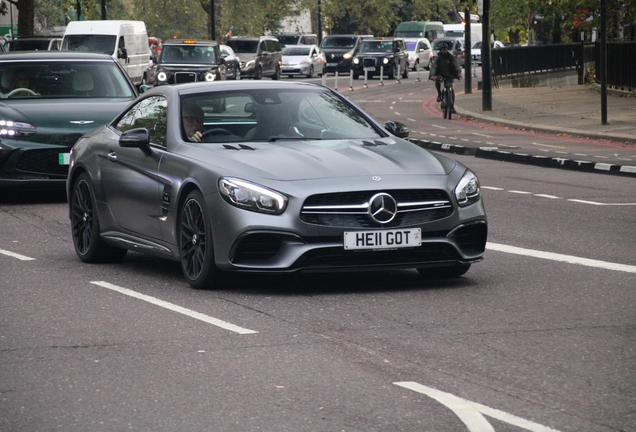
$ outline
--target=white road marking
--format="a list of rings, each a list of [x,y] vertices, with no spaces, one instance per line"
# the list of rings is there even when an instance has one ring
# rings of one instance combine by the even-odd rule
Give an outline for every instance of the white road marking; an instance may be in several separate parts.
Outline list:
[[[568,199],[568,201],[573,202],[592,205],[601,206],[636,206],[636,203],[601,203],[592,201],[573,199]]]
[[[492,138],[494,136],[489,135],[476,133],[472,133],[472,135],[474,135],[488,138]]]
[[[417,120],[416,119],[408,118],[406,119],[413,122],[417,122]]]
[[[540,197],[552,199],[561,199],[560,197],[552,195],[542,194],[535,194],[535,196]]]
[[[636,266],[615,263],[573,256],[541,251],[488,242],[485,247],[489,250],[525,256],[562,262],[615,271],[619,271],[631,273],[636,273]]]
[[[436,400],[454,412],[466,426],[470,432],[494,432],[495,430],[482,414],[488,415],[488,416],[517,427],[534,432],[559,432],[556,430],[542,425],[502,411],[488,407],[448,393],[411,381],[409,382],[394,382],[393,384],[425,395]]]
[[[507,192],[518,194],[532,194],[532,192],[522,191],[514,190],[510,190]]]
[[[446,127],[438,125],[432,124],[431,125],[431,126],[442,129],[446,129]],[[434,136],[436,135],[432,134],[430,135]]]
[[[241,334],[251,334],[258,333],[257,331],[246,329],[227,322],[186,308],[140,293],[102,281],[92,281],[91,283],[147,302],[185,315],[219,327],[231,331]]]
[[[564,146],[551,145],[545,144],[534,142],[531,144],[545,147],[556,148],[564,148]]]
[[[482,189],[486,189],[493,190],[502,191],[506,189],[502,188],[496,187],[485,186],[481,186]]]
[[[0,249],[0,254],[6,255],[17,259],[25,261],[30,260],[35,260],[35,258],[33,258],[22,255],[12,252]]]

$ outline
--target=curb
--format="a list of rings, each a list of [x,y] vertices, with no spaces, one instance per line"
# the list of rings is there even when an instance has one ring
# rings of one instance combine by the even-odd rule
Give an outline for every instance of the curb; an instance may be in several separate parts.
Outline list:
[[[636,177],[636,166],[625,166],[613,164],[579,160],[560,157],[554,157],[539,155],[531,155],[526,153],[514,151],[515,147],[484,147],[472,148],[461,145],[441,143],[442,142],[408,138],[409,141],[421,147],[431,150],[463,155],[469,155],[481,158],[507,162],[538,166],[542,167],[601,174],[606,174],[631,177]]]

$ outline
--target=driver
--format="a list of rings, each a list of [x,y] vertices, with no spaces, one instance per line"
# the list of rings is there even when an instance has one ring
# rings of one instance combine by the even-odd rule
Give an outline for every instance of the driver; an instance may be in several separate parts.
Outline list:
[[[200,106],[193,102],[185,103],[182,112],[183,128],[188,139],[193,142],[201,142],[204,119],[204,112]]]
[[[26,71],[20,70],[15,74],[12,86],[12,90],[19,89],[26,89],[35,92],[35,88],[32,85],[30,77]],[[25,91],[14,93],[14,95],[23,96],[32,95],[32,93]]]

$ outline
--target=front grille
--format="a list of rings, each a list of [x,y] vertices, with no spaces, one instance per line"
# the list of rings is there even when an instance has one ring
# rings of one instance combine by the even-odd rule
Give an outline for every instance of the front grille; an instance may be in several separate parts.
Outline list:
[[[424,264],[444,262],[454,262],[462,259],[453,246],[443,243],[424,243],[419,247],[406,250],[376,251],[346,251],[341,248],[318,249],[305,254],[302,260],[296,263],[296,267],[307,270],[326,268],[332,269],[363,268],[397,266],[404,268],[416,267]]]
[[[22,152],[18,160],[16,166],[16,170],[22,173],[17,178],[26,176],[28,178],[39,178],[41,175],[44,179],[50,176],[60,176],[65,177],[68,173],[68,166],[59,164],[59,155],[64,152],[59,149],[35,149]]]
[[[380,225],[369,216],[368,204],[372,197],[381,191],[364,191],[314,195],[307,198],[301,210],[300,218],[303,222],[314,225],[355,229],[360,228],[371,228],[380,226],[388,228],[419,225],[449,217],[454,211],[452,204],[446,192],[442,190],[390,190],[385,192],[392,196],[398,204],[398,211],[396,217],[387,224]]]
[[[176,84],[183,83],[196,82],[197,80],[197,74],[193,72],[176,72],[174,75],[174,83]]]
[[[364,59],[363,57],[363,67],[375,67],[376,65],[376,58],[369,57],[365,57]]]

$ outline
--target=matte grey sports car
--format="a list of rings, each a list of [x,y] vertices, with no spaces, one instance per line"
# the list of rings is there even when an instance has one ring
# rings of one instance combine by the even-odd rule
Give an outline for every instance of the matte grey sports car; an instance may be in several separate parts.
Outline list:
[[[428,151],[395,135],[408,135],[408,130],[396,122],[388,122],[385,129],[337,92],[321,86],[304,83],[227,81],[156,87],[147,92],[109,124],[81,138],[72,149],[67,187],[73,242],[79,258],[85,262],[122,260],[128,249],[180,261],[186,279],[193,288],[216,287],[226,272],[327,272],[341,270],[416,269],[425,276],[461,276],[475,262],[482,260],[487,236],[487,219],[476,175],[456,160]],[[200,126],[199,138],[192,133],[192,124]]]
[[[83,135],[109,122],[138,96],[132,83],[117,61],[105,54],[98,54],[54,51],[26,52],[0,54],[0,187],[38,187],[54,185],[63,187],[68,174],[69,152],[74,143]]]

